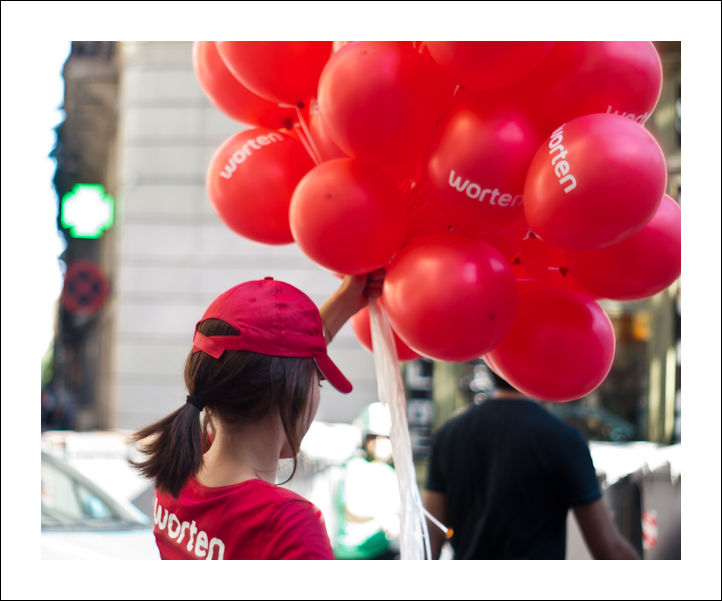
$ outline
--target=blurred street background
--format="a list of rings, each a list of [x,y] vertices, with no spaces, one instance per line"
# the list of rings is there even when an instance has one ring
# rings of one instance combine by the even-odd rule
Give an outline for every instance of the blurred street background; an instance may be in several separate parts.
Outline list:
[[[65,461],[120,502],[133,504],[150,524],[154,504],[150,483],[128,470],[127,459],[138,456],[127,438],[133,430],[171,412],[185,400],[183,368],[195,322],[218,293],[242,281],[272,276],[299,287],[319,305],[335,288],[339,280],[309,260],[296,245],[268,246],[242,239],[221,222],[207,198],[204,172],[219,143],[246,127],[213,108],[198,84],[192,66],[192,41],[72,41],[54,47],[60,96],[48,103],[57,106],[54,137],[46,152],[52,164],[53,224],[11,224],[51,240],[53,268],[40,274],[53,298],[31,299],[32,313],[20,316],[3,311],[3,327],[10,321],[43,320],[51,303],[52,331],[33,336],[29,362],[42,357],[38,417],[42,450]],[[613,323],[617,342],[614,364],[604,383],[588,397],[569,403],[546,403],[545,407],[580,430],[589,441],[599,480],[620,528],[645,559],[683,559],[682,473],[692,466],[682,451],[682,354],[682,285],[679,281],[653,298],[628,303],[601,301]],[[333,497],[343,463],[359,449],[352,422],[377,396],[373,359],[346,324],[330,347],[330,354],[355,386],[349,398],[325,386],[317,419],[305,442],[297,476],[287,485],[322,508],[330,530],[334,528]],[[402,365],[417,482],[423,487],[431,433],[469,403],[482,402],[492,389],[484,362],[450,363],[419,359]],[[682,44],[678,41],[655,41],[664,66],[664,85],[658,106],[647,125],[664,150],[668,169],[668,193],[686,209],[687,193],[682,200]],[[7,242],[5,203],[31,199],[8,198],[3,184],[3,264],[22,262],[23,248]],[[36,404],[35,381],[20,393],[3,391],[3,421],[8,425],[8,403]],[[590,559],[572,517],[568,526],[567,559]],[[12,378],[13,345],[3,335],[3,381]],[[3,296],[21,294],[34,275],[27,273],[27,282],[3,279]],[[719,403],[719,371],[715,372],[708,398],[693,397],[689,403]],[[12,426],[37,437],[37,422]],[[6,154],[12,151],[3,137],[3,180],[7,181]],[[719,436],[709,444],[719,466]],[[3,42],[3,71],[12,49]],[[15,117],[3,110],[3,127]],[[719,555],[719,530],[711,541]],[[3,463],[13,448],[3,444]],[[719,186],[708,201],[718,203]],[[711,344],[718,354],[719,331]],[[21,460],[37,464],[34,456]]]

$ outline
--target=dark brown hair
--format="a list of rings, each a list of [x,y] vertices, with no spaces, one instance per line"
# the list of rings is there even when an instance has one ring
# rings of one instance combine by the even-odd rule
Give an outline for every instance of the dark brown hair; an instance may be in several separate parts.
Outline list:
[[[215,433],[209,413],[225,424],[251,423],[265,417],[274,406],[278,408],[285,433],[293,454],[293,471],[286,482],[292,478],[297,468],[296,456],[300,450],[301,436],[298,430],[298,424],[308,404],[316,370],[315,364],[311,358],[299,358],[268,356],[248,351],[225,351],[218,360],[200,351],[188,355],[185,367],[185,381],[189,394],[204,401],[206,410],[201,427],[198,409],[188,402],[169,415],[135,433],[132,440],[140,443],[140,450],[149,456],[143,461],[130,463],[144,475],[152,479],[157,487],[177,497],[188,477],[200,470],[204,451],[208,449]],[[220,335],[238,335],[238,331],[221,320],[209,319],[199,324],[198,330],[207,336]]]
[[[494,372],[489,368],[489,374],[494,384],[494,388],[498,390],[510,391],[515,392],[519,392],[503,378]]]

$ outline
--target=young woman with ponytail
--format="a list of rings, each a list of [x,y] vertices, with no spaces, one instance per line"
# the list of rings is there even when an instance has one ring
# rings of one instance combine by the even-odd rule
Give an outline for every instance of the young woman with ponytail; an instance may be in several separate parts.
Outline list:
[[[135,436],[147,458],[133,465],[156,483],[154,515],[156,541],[163,559],[333,559],[321,511],[297,494],[275,484],[278,459],[293,458],[293,477],[300,445],[318,409],[322,379],[347,394],[353,387],[327,355],[326,345],[348,319],[367,304],[369,298],[380,296],[385,272],[380,270],[366,276],[346,276],[337,291],[318,309],[304,293],[290,285],[270,278],[240,284],[222,294],[212,303],[196,326],[192,348],[185,365],[185,382],[189,393],[183,406],[161,420],[138,431]]]

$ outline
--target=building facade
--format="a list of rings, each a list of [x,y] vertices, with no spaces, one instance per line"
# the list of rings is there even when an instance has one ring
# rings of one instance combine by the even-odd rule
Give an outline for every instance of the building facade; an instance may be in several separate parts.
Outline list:
[[[256,243],[234,234],[215,213],[206,193],[205,173],[214,151],[230,136],[247,127],[225,116],[206,99],[193,71],[191,42],[116,42],[104,47],[106,53],[91,59],[114,75],[114,91],[103,113],[105,129],[87,121],[88,105],[76,112],[69,108],[73,97],[96,85],[85,64],[91,61],[76,42],[65,66],[67,111],[62,154],[68,153],[68,140],[77,138],[76,130],[89,130],[102,149],[88,147],[78,139],[80,168],[70,172],[66,161],[58,166],[59,180],[101,182],[116,200],[115,225],[97,241],[69,240],[66,264],[76,255],[94,259],[108,276],[111,291],[103,307],[92,315],[79,318],[62,309],[55,355],[57,376],[65,393],[75,398],[79,409],[75,426],[79,428],[137,428],[163,416],[185,403],[184,364],[192,345],[194,326],[215,296],[240,282],[270,276],[297,286],[320,305],[336,288],[340,281],[307,258],[295,244],[274,246]],[[345,396],[325,386],[317,419],[350,422],[365,405],[377,399],[373,358],[357,341],[348,323],[335,337],[329,353],[354,385],[354,392]],[[77,361],[66,360],[71,335],[79,340]],[[101,173],[88,168],[94,160],[105,168]],[[75,373],[78,384],[71,383],[70,372]],[[59,198],[66,191],[58,187]],[[82,78],[74,74],[84,69]]]

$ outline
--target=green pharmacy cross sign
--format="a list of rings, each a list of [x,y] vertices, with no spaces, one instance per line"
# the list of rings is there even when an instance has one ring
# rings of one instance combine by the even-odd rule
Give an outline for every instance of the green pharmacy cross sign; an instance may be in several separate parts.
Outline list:
[[[96,184],[76,184],[71,191],[65,194],[61,201],[61,225],[68,230],[71,237],[76,238],[98,238],[113,225],[114,207],[114,200],[112,196],[106,193],[102,185]]]

